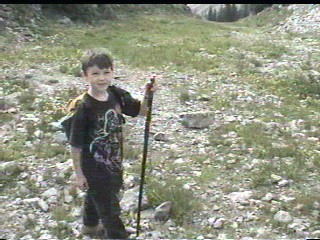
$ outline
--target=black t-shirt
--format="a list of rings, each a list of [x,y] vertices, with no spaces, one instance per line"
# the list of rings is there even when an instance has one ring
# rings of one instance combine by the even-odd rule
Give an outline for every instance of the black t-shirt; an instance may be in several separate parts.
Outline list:
[[[85,95],[83,99],[78,105],[71,125],[70,140],[69,142],[71,146],[81,148],[82,150],[82,168],[86,177],[94,177],[103,178],[106,172],[101,167],[101,163],[111,171],[115,171],[122,170],[120,146],[121,128],[123,121],[122,112],[126,115],[134,117],[137,116],[140,110],[140,102],[132,97],[128,92],[119,88],[118,89],[117,94],[109,88],[108,90],[109,96],[107,101],[98,101],[87,93]]]

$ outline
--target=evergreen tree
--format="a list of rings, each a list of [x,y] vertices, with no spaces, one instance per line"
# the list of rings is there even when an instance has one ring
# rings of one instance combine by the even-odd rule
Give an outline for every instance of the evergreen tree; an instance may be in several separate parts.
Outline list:
[[[214,9],[213,16],[213,21],[217,21],[217,13],[216,9]]]
[[[233,21],[237,21],[239,19],[238,14],[237,8],[235,4],[231,4],[231,17],[232,15],[231,20]]]
[[[214,21],[213,11],[212,10],[212,6],[210,6],[208,13],[207,19],[210,21]]]
[[[232,14],[232,9],[231,4],[225,4],[225,21],[227,22],[231,22],[233,17]]]
[[[250,12],[249,4],[241,4],[240,9],[239,7],[238,18],[240,19],[244,18],[248,16],[249,16]]]
[[[217,15],[217,21],[220,22],[225,22],[226,19],[225,14],[226,16],[225,12],[226,14],[226,9],[224,5],[225,4],[221,4],[219,11]]]

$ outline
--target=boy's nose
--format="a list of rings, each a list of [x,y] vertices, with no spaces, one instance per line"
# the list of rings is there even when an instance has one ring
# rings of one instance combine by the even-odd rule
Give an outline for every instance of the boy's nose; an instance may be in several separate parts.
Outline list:
[[[99,79],[100,80],[104,80],[105,78],[104,74],[102,72],[101,75],[100,73],[98,77]]]

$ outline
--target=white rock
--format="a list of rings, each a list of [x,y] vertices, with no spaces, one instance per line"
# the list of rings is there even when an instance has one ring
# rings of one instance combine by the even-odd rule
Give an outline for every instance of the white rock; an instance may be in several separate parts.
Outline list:
[[[275,199],[275,195],[271,193],[268,193],[261,199],[268,202],[272,202],[270,201]]]
[[[38,129],[38,130],[35,131],[34,134],[35,137],[40,139],[44,137],[44,132]]]
[[[283,187],[288,186],[290,182],[288,180],[284,179],[278,182],[278,186]]]
[[[47,190],[40,195],[45,198],[49,198],[53,196],[57,196],[58,194],[58,190],[54,188],[51,188]]]
[[[233,192],[228,195],[228,199],[229,197],[233,203],[237,203],[246,201],[246,200],[252,196],[252,191],[245,191],[243,192]]]
[[[68,141],[67,137],[65,133],[61,131],[57,131],[59,132],[54,133],[53,137],[53,141],[54,143],[63,144],[67,143]]]
[[[28,235],[30,234],[26,235],[22,237],[21,236],[21,240],[23,240],[32,239],[32,240],[35,238],[31,236],[33,235]]]
[[[292,216],[288,212],[280,210],[280,211],[277,212],[274,217],[274,220],[285,223],[288,223],[292,221],[293,220]]]
[[[166,133],[161,132],[157,132],[154,136],[154,138],[153,136],[154,140],[159,141],[167,141],[168,140],[165,134]]]
[[[320,230],[317,230],[313,232],[312,231],[311,236],[314,238],[319,238],[320,234]]]
[[[177,159],[172,163],[177,164],[185,163],[186,161],[186,160],[182,158],[179,158]]]
[[[275,174],[271,174],[271,176],[270,176],[273,183],[276,183],[282,180],[282,177]]]
[[[41,209],[45,212],[47,212],[49,208],[48,204],[43,200],[41,199],[39,199],[38,204]]]
[[[22,202],[24,203],[36,203],[41,199],[37,197],[34,198],[23,199]]]
[[[64,197],[64,201],[67,203],[69,203],[73,201],[73,197],[70,195],[65,195]]]
[[[224,228],[223,227],[224,223],[224,219],[222,218],[218,219],[214,222],[213,228],[218,229]]]
[[[219,211],[220,210],[220,206],[216,205],[215,204],[212,208],[213,211]]]
[[[58,199],[57,196],[52,196],[46,199],[47,203],[52,204],[53,204],[57,203]]]
[[[36,216],[33,214],[30,213],[26,216],[31,220],[35,220]]]
[[[190,190],[191,187],[189,183],[185,183],[183,186],[183,189]]]
[[[216,217],[212,217],[208,219],[208,222],[210,226],[213,226],[215,221],[216,221]]]
[[[46,234],[42,234],[39,238],[39,239],[43,239],[48,240],[57,239],[52,236],[52,235],[45,233]]]

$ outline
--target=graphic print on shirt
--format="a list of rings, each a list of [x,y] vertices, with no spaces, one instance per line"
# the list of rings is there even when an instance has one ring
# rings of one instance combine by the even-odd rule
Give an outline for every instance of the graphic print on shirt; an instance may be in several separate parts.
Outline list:
[[[113,109],[109,109],[105,114],[105,116],[98,116],[98,123],[103,123],[104,121],[104,126],[99,129],[96,133],[96,137],[90,145],[90,151],[96,161],[100,163],[104,163],[106,169],[112,172],[119,172],[122,168],[121,160],[120,143],[118,139],[117,135],[121,129],[119,118],[117,112]]]

